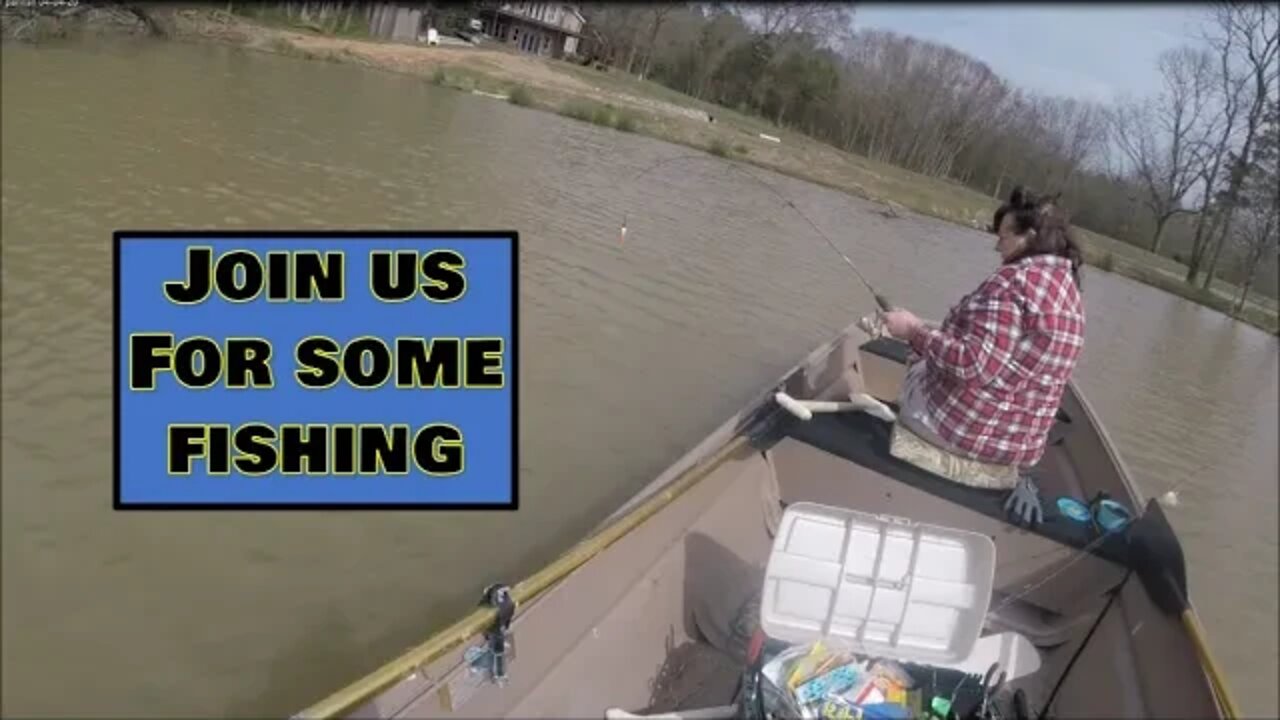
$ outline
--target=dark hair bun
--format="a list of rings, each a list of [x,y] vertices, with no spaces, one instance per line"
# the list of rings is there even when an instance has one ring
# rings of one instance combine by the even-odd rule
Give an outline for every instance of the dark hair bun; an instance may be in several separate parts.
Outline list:
[[[1018,211],[1033,210],[1038,208],[1042,204],[1046,202],[1053,202],[1048,198],[1043,198],[1036,195],[1020,184],[1012,190],[1009,198],[1008,205],[1011,209]]]
[[[1083,252],[1071,232],[1068,214],[1058,204],[1063,192],[1041,195],[1032,194],[1024,185],[1017,185],[1011,190],[1008,201],[995,211],[990,232],[997,232],[1006,216],[1013,218],[1013,232],[1030,234],[1027,245],[1017,258],[1006,259],[1006,262],[1012,262],[1020,258],[1032,255],[1048,254],[1063,257],[1070,261],[1076,285],[1080,284],[1079,269],[1083,262]]]

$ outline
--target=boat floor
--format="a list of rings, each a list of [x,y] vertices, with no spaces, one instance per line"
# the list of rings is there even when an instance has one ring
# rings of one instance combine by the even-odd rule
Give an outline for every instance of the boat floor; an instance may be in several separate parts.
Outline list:
[[[870,488],[890,478],[900,497],[873,511],[901,510],[901,503],[919,505],[904,494],[907,488],[973,515],[1006,527],[1001,540],[1025,547],[1034,537],[1056,550],[1051,553],[1056,561],[1083,553],[1108,564],[1121,560],[1121,550],[1110,543],[1094,543],[1081,526],[1060,518],[1047,507],[1045,521],[1034,530],[1011,530],[1001,504],[1005,494],[962,486],[893,457],[888,450],[888,424],[864,413],[817,415],[806,423],[783,417],[765,436],[756,438],[756,447],[767,455],[772,469],[779,478],[782,504],[803,500],[864,507],[874,494]],[[695,619],[692,639],[669,647],[664,663],[655,674],[646,713],[696,709],[733,703],[744,667],[744,659],[718,648],[742,649],[746,638],[724,638],[719,627],[727,624],[739,629],[753,623],[756,618],[713,618],[705,630]],[[1040,671],[1007,683],[996,700],[1006,708],[1015,690],[1023,689],[1031,708],[1040,708],[1087,631],[1087,624],[1074,623],[1061,644],[1040,648]],[[1079,495],[1085,488],[1063,446],[1050,447],[1036,474],[1049,498],[1057,494]],[[718,598],[703,605],[719,605],[722,612],[726,588],[712,579],[707,585],[691,592]],[[700,569],[685,579],[696,586],[709,569],[705,562],[689,562]],[[1084,584],[1094,586],[1098,603],[1104,588],[1115,584],[1098,578]],[[993,601],[1007,595],[1013,587],[1025,587],[1025,576],[1007,584]],[[733,537],[728,527],[719,527],[711,535]],[[726,515],[724,521],[738,525],[742,517]],[[1045,556],[1033,565],[1058,565]],[[841,502],[848,492],[862,502]],[[848,475],[844,479],[834,473],[837,466]],[[801,478],[818,478],[816,487]],[[707,631],[716,635],[713,643],[706,640]],[[1070,577],[1067,582],[1079,582],[1082,578]],[[1003,568],[1011,570],[1008,557]]]
[[[687,641],[671,649],[655,680],[649,704],[640,714],[652,714],[725,705],[733,702],[743,671],[742,664],[729,655],[704,642]]]
[[[647,705],[641,715],[720,706],[735,702],[746,662],[747,628],[754,627],[759,618],[759,593],[754,591],[735,614],[725,610],[737,602],[738,593],[760,582],[741,581],[725,584],[710,567],[724,568],[731,556],[725,547],[716,552],[716,543],[704,534],[694,540],[686,561],[690,567],[702,569],[686,577],[686,601],[693,605],[685,641],[677,643],[668,641],[665,659],[654,675]],[[1031,707],[1038,708],[1046,701],[1052,685],[1075,650],[1085,629],[1080,628],[1069,641],[1055,647],[1039,648],[1040,669],[1033,674],[1007,682],[997,697],[997,702],[1008,708],[1014,691],[1022,688]],[[761,574],[761,568],[734,567],[735,575],[755,576]],[[707,640],[707,634],[714,636],[716,645]]]
[[[1122,548],[1108,542],[1091,542],[1085,529],[1053,515],[1051,499],[1062,494],[1087,499],[1100,490],[1128,503],[1135,500],[1082,403],[1068,396],[1060,436],[1037,468],[1046,521],[1034,530],[1008,524],[1000,494],[961,486],[890,456],[887,424],[862,413],[819,415],[804,423],[778,412],[752,440],[751,447],[718,464],[702,481],[531,603],[512,626],[521,650],[514,663],[513,685],[504,692],[479,693],[474,700],[448,701],[448,685],[433,692],[430,672],[452,672],[462,664],[458,648],[358,713],[359,717],[599,717],[607,706],[655,712],[723,705],[733,701],[743,670],[746,628],[754,629],[750,598],[760,592],[771,540],[769,516],[782,504],[806,501],[969,530],[989,536],[998,548],[988,633],[1017,631],[1039,648],[1040,671],[1010,682],[1005,690],[1024,689],[1031,708],[1040,708],[1113,591],[1125,577]],[[1125,582],[1115,609],[1099,621],[1096,638],[1083,650],[1052,709],[1058,717],[1210,717],[1216,710],[1193,648],[1177,619],[1160,616],[1137,582]],[[660,478],[630,506],[662,487]],[[796,387],[792,396],[815,396]]]

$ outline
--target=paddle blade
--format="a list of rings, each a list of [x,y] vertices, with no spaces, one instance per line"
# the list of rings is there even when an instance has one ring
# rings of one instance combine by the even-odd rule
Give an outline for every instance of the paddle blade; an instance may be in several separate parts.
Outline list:
[[[1176,535],[1159,503],[1153,498],[1147,504],[1142,516],[1131,524],[1129,531],[1130,567],[1138,576],[1151,599],[1164,614],[1179,615],[1187,608],[1187,584],[1184,554]]]

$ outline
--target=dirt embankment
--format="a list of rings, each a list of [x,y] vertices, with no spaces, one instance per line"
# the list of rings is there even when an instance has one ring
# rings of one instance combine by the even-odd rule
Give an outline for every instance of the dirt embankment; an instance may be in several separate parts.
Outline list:
[[[560,98],[582,97],[626,107],[639,111],[704,122],[708,120],[707,112],[649,98],[643,98],[607,90],[561,71],[543,59],[505,50],[480,47],[426,46],[377,42],[260,25],[221,11],[186,10],[173,13],[173,26],[178,35],[229,43],[253,49],[334,61],[345,61],[397,72],[431,78],[437,70],[450,68],[480,73],[499,82],[515,86],[523,85]]]
[[[556,71],[541,63],[533,63],[511,53],[480,48],[441,46],[428,47],[339,37],[260,25],[222,11],[181,10],[173,13],[171,21],[175,32],[179,37],[198,38],[242,46],[251,49],[330,60],[353,62],[392,71],[428,77],[441,67],[465,67],[489,72],[509,82],[571,93],[580,93],[590,90],[586,84]]]

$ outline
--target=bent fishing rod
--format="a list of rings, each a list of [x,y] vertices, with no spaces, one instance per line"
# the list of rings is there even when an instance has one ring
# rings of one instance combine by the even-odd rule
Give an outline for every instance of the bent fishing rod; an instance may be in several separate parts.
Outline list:
[[[860,272],[850,258],[822,231],[820,227],[789,198],[761,178],[732,161],[727,161],[726,166],[741,173],[766,189],[797,213],[827,244],[844,262],[855,276],[873,297],[882,311],[894,309],[888,299],[874,288]],[[686,154],[661,160],[644,169],[632,178],[633,183],[657,169],[672,162],[687,160],[710,160],[707,156],[700,154]],[[626,214],[624,214],[621,230],[621,236],[624,240],[627,232]]]

